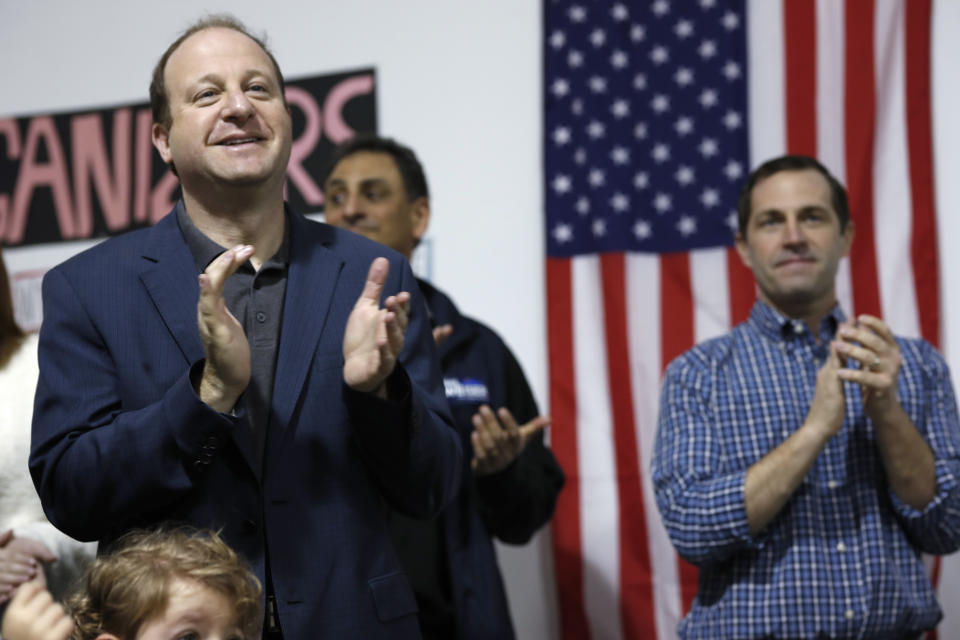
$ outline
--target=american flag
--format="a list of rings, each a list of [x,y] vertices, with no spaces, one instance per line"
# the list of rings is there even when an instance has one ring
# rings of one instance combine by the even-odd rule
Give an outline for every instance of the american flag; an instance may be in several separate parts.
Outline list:
[[[732,248],[737,193],[749,170],[765,160],[788,152],[817,156],[848,188],[856,234],[851,257],[842,263],[838,277],[839,302],[847,313],[880,314],[901,335],[922,336],[937,346],[940,334],[931,131],[930,50],[931,0],[658,0],[630,2],[544,0],[544,156],[552,448],[569,477],[554,518],[553,539],[563,639],[675,639],[677,624],[696,594],[696,570],[677,557],[660,522],[649,480],[661,374],[668,362],[694,344],[723,333],[746,317],[755,298],[754,281]],[[960,637],[960,623],[947,608],[940,637]],[[932,579],[938,580],[938,563],[931,562]]]

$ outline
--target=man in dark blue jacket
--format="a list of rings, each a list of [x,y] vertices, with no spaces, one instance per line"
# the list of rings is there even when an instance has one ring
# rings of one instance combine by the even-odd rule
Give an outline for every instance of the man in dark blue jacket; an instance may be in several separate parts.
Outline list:
[[[550,519],[565,477],[550,451],[544,446],[542,429],[550,420],[540,414],[520,366],[498,335],[485,325],[461,314],[450,299],[430,284],[419,279],[420,290],[426,300],[440,354],[447,399],[472,462],[465,472],[459,495],[438,520],[415,520],[395,513],[392,523],[393,538],[418,600],[421,628],[426,639],[503,640],[514,636],[491,536],[513,544],[525,544],[537,529]],[[409,258],[430,223],[429,193],[423,169],[412,150],[389,139],[362,136],[343,145],[334,154],[325,183],[327,223],[356,232],[387,245]]]
[[[110,543],[129,529],[173,521],[217,529],[248,561],[266,588],[266,638],[417,640],[420,636],[415,600],[391,542],[384,505],[418,518],[438,514],[460,485],[462,445],[448,416],[427,313],[406,260],[395,252],[353,234],[305,219],[285,207],[282,194],[291,146],[291,123],[279,67],[264,46],[233,19],[214,16],[196,24],[171,45],[156,67],[151,92],[154,145],[180,178],[184,199],[155,226],[113,238],[49,271],[43,282],[44,309],[30,467],[49,521],[75,538]]]

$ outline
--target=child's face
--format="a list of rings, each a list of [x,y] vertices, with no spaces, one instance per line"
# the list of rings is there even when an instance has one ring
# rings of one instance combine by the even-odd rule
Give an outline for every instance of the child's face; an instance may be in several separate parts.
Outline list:
[[[165,611],[144,623],[137,636],[137,640],[244,640],[243,634],[230,603],[224,595],[192,580],[177,579],[172,585],[168,605]]]

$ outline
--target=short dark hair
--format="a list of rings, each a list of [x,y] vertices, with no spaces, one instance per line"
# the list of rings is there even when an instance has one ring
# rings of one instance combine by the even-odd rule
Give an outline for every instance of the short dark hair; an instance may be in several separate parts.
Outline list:
[[[212,28],[225,28],[234,30],[248,37],[258,44],[271,61],[278,80],[281,97],[286,105],[284,77],[274,56],[267,46],[264,38],[255,36],[236,18],[228,14],[211,14],[197,21],[186,29],[165,51],[154,68],[149,90],[153,123],[158,123],[168,129],[172,123],[172,117],[167,89],[165,83],[165,68],[171,55],[186,39],[198,32]]]
[[[322,183],[324,186],[338,164],[348,156],[361,152],[386,153],[392,157],[402,178],[408,199],[411,203],[420,197],[429,198],[428,186],[424,170],[414,151],[410,148],[391,138],[378,136],[374,134],[366,133],[358,135],[339,146],[333,153],[328,161],[326,170],[323,175]]]
[[[738,229],[741,236],[746,238],[751,206],[752,191],[759,182],[777,173],[788,171],[815,170],[824,177],[830,188],[832,205],[839,219],[841,231],[845,230],[850,218],[850,214],[847,193],[843,186],[821,163],[814,158],[802,155],[784,155],[764,162],[751,173],[740,192],[737,209],[738,217]]]

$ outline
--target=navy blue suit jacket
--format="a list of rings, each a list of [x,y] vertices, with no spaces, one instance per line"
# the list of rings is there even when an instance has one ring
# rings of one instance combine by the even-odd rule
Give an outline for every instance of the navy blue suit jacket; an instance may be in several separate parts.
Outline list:
[[[195,394],[190,377],[199,373],[204,355],[196,321],[197,269],[173,214],[152,227],[109,240],[49,271],[43,282],[44,318],[40,339],[40,376],[36,398],[30,468],[48,518],[74,538],[108,543],[130,528],[172,521],[218,529],[264,579],[264,553],[267,548],[281,620],[287,638],[418,638],[414,598],[389,541],[384,513],[387,506],[417,517],[436,515],[456,492],[462,467],[462,447],[449,419],[429,322],[414,278],[402,256],[354,234],[289,214],[290,259],[271,415],[262,474],[253,457],[252,437],[241,421],[208,408]],[[390,384],[410,390],[406,402],[392,403],[354,392],[343,383],[342,339],[347,318],[363,287],[371,261],[382,254],[391,260],[384,296],[403,290],[411,292],[412,304],[405,346]]]
[[[458,640],[512,640],[515,636],[493,544],[492,536],[511,544],[525,544],[541,526],[550,521],[559,494],[565,482],[565,475],[539,433],[533,438],[510,466],[495,474],[477,477],[466,463],[460,493],[444,512],[443,524],[450,586],[458,624]],[[453,334],[441,343],[438,349],[447,389],[447,397],[454,420],[460,429],[465,451],[473,453],[469,435],[472,430],[472,417],[483,403],[494,409],[508,407],[519,425],[539,416],[539,410],[519,363],[499,335],[482,323],[461,314],[449,298],[427,282],[418,281],[436,325],[453,325]]]

